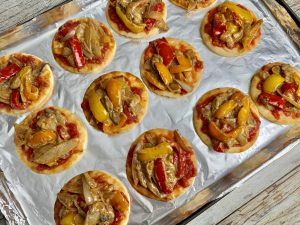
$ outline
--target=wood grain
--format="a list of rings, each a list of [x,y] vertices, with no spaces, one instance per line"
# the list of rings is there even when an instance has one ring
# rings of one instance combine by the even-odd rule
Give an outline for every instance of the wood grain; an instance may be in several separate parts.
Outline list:
[[[300,166],[278,181],[268,188],[245,205],[218,224],[221,225],[227,225],[234,224],[236,225],[253,224],[300,224]]]
[[[299,0],[285,0],[286,2],[292,9],[297,15],[299,18],[300,16],[300,4]]]
[[[68,2],[68,0],[53,0],[49,1],[45,0],[17,0],[19,1],[13,0],[0,0],[1,7],[0,8],[0,33],[15,27],[17,25],[23,24],[25,22],[58,5],[64,2]]]

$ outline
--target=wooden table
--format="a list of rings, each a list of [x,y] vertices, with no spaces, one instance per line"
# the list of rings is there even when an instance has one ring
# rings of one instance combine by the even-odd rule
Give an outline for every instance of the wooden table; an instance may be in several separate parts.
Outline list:
[[[277,160],[259,172],[247,181],[241,186],[217,202],[210,206],[198,216],[188,223],[190,225],[202,225],[215,224],[219,223],[220,225],[235,224],[300,224],[300,146],[296,146],[293,150],[289,152],[286,156]],[[0,0],[0,33],[21,24],[66,1],[67,0],[53,0],[49,1],[43,0]],[[300,18],[300,0],[285,0],[292,8]],[[0,225],[5,225],[5,223],[0,212]]]

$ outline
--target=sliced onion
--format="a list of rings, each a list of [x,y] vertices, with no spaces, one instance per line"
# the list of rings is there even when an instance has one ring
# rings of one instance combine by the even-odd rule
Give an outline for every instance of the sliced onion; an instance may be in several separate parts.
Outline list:
[[[300,104],[295,101],[282,93],[280,90],[277,90],[278,93],[287,101],[293,105],[297,108],[300,109]]]
[[[63,43],[64,42],[70,38],[75,35],[76,31],[75,29],[72,30],[68,32],[70,33],[67,33],[65,37],[62,38]]]
[[[93,204],[94,200],[94,199],[90,190],[90,187],[87,182],[85,178],[85,176],[82,176],[83,193],[86,204],[89,205]]]
[[[175,79],[176,81],[184,90],[188,92],[192,92],[193,90],[193,88],[184,82],[177,79]]]

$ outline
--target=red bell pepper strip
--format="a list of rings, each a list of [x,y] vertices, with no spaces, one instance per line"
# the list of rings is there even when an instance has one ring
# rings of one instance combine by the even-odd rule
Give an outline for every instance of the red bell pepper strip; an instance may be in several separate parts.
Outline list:
[[[18,90],[14,89],[11,94],[11,107],[17,109],[24,109],[24,105],[20,102],[20,92]]]
[[[152,29],[156,22],[156,20],[152,18],[144,18],[144,20],[143,20],[146,25],[146,30],[148,31]]]
[[[292,93],[296,92],[296,91],[298,87],[295,83],[289,83],[285,82],[281,87],[281,91],[284,93],[288,92],[292,92]]]
[[[155,175],[160,188],[162,191],[162,192],[166,194],[171,193],[171,191],[167,184],[167,180],[165,172],[165,170],[163,162],[161,158],[157,158],[154,162],[154,165]]]
[[[22,69],[16,64],[11,64],[5,67],[0,70],[0,83],[8,79],[12,76],[19,72]]]
[[[163,62],[166,66],[170,64],[175,57],[175,55],[172,49],[165,38],[163,38],[156,40],[154,43],[154,45],[156,49],[158,54],[163,58]]]
[[[223,25],[219,26],[213,26],[212,33],[213,37],[216,38],[220,37],[226,30],[226,25]]]
[[[65,37],[69,32],[77,27],[80,23],[79,21],[72,21],[65,23],[59,30],[59,34],[60,36]]]
[[[282,97],[275,95],[270,94],[265,92],[262,92],[258,97],[258,102],[265,105],[265,104],[269,104],[273,106],[277,107],[281,109],[284,109],[285,107],[285,101]]]
[[[158,12],[162,12],[164,8],[164,4],[160,2],[158,3],[154,5],[153,4],[152,10]]]
[[[186,157],[184,153],[186,152],[180,148],[181,147],[177,145],[177,144],[173,146],[173,148],[175,151],[177,155],[178,160],[177,161],[177,168],[176,177],[181,177],[184,175],[184,171],[186,164],[185,166]]]
[[[74,36],[69,39],[68,40],[69,43],[73,54],[76,65],[78,68],[82,68],[85,64],[85,61],[82,50],[80,43],[81,42],[77,39],[78,38]]]

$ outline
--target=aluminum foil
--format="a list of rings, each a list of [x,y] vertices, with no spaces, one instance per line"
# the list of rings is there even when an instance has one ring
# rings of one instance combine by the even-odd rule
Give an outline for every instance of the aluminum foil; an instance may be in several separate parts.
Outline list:
[[[22,122],[26,115],[17,118],[0,115],[0,166],[9,182],[9,187],[20,204],[29,223],[33,225],[55,224],[53,217],[53,208],[57,193],[65,183],[73,177],[88,170],[104,170],[117,176],[128,188],[131,198],[131,212],[129,224],[153,224],[176,208],[189,201],[195,194],[222,177],[242,162],[259,151],[263,147],[285,131],[286,126],[273,124],[261,118],[260,134],[254,145],[245,152],[237,154],[224,154],[210,150],[199,138],[194,130],[192,119],[194,106],[197,101],[205,92],[218,87],[235,87],[248,94],[250,80],[255,71],[268,62],[282,61],[300,68],[300,58],[299,53],[294,45],[261,1],[255,0],[243,1],[244,5],[255,12],[259,18],[263,18],[262,39],[257,48],[246,56],[235,58],[227,58],[219,56],[209,51],[202,41],[199,31],[200,23],[209,9],[198,12],[189,13],[167,2],[168,12],[167,22],[170,27],[170,31],[142,40],[132,40],[121,36],[113,32],[117,46],[116,54],[111,64],[100,74],[81,76],[64,71],[54,60],[51,50],[51,42],[55,32],[67,19],[62,20],[49,26],[32,37],[1,51],[0,55],[16,52],[24,52],[36,55],[49,63],[52,67],[55,77],[55,86],[52,98],[48,104],[63,107],[73,112],[81,118],[88,130],[88,144],[86,153],[78,163],[66,171],[52,175],[43,175],[34,173],[21,162],[16,153],[13,138],[13,124]],[[113,70],[128,71],[140,77],[139,64],[141,53],[147,46],[149,41],[156,39],[163,36],[179,38],[188,42],[196,48],[204,60],[204,71],[200,85],[192,95],[181,99],[168,99],[149,92],[149,107],[144,119],[141,123],[129,132],[115,136],[108,136],[92,128],[86,120],[80,106],[85,91],[91,82],[102,74]],[[198,163],[198,174],[193,184],[186,193],[175,200],[165,203],[160,202],[143,197],[132,188],[126,177],[125,164],[128,150],[131,144],[139,134],[150,129],[159,127],[173,130],[178,129],[193,145]],[[74,17],[92,17],[100,20],[109,27],[105,17],[106,0],[100,0],[82,8]],[[217,1],[217,5],[223,1]],[[2,203],[1,207],[5,208]]]

